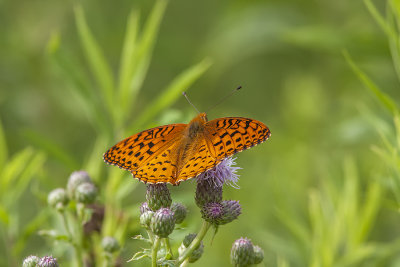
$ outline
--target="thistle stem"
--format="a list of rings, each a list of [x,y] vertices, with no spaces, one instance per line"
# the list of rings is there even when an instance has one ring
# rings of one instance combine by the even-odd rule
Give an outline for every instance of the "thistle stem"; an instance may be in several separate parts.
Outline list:
[[[188,258],[178,267],[186,267],[189,263],[189,259]]]
[[[172,249],[170,245],[169,239],[168,237],[163,239],[164,241],[165,246],[167,251],[166,258],[166,259],[170,259],[173,258],[173,254]]]
[[[64,227],[74,248],[76,257],[76,261],[77,267],[81,267],[82,265],[83,260],[81,250],[81,242],[77,242],[76,238],[77,239],[80,241],[81,241],[81,233],[77,234],[79,236],[74,236],[71,231],[70,228],[67,216],[67,212],[65,211],[60,212],[60,214],[63,219]]]
[[[211,225],[211,223],[204,221],[199,232],[195,238],[191,243],[190,245],[183,253],[178,259],[177,264],[178,265],[182,264],[192,253],[195,249],[197,249],[201,242],[205,236],[208,230]]]
[[[157,254],[160,244],[160,238],[157,236],[156,235],[152,248],[152,267],[157,267]]]

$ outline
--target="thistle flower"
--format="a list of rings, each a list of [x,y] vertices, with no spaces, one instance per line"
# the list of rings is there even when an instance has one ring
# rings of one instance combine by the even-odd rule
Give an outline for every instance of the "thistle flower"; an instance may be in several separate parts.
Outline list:
[[[78,202],[86,204],[90,204],[94,202],[96,197],[97,197],[97,188],[91,183],[86,182],[81,184],[76,188],[75,194],[75,198]]]
[[[216,167],[215,167],[197,176],[197,182],[203,181],[207,181],[207,180],[212,182],[217,186],[221,187],[224,183],[234,186],[232,187],[237,187],[236,183],[238,182],[239,176],[236,172],[241,167],[235,167],[232,165],[236,165],[235,160],[237,158],[229,157],[220,162]]]
[[[169,233],[170,235],[174,229],[175,225],[175,220],[173,212],[168,208],[161,208],[155,212],[153,217],[151,218],[150,227],[153,233],[162,238],[168,237]]]
[[[240,238],[234,242],[231,251],[231,263],[236,267],[244,267],[253,264],[254,252],[253,244],[252,243],[249,239],[245,238]]]
[[[187,209],[184,205],[180,203],[173,203],[171,206],[171,211],[173,212],[175,220],[175,223],[179,224],[183,222],[186,217],[187,211]]]
[[[112,253],[118,251],[120,247],[119,244],[119,242],[113,237],[107,236],[103,238],[101,243],[102,247],[105,252]]]
[[[26,258],[25,258],[23,262],[22,267],[36,267],[40,259],[40,258],[34,255],[31,255]]]
[[[217,203],[222,201],[222,186],[219,186],[214,183],[210,180],[198,180],[196,189],[195,198],[196,203],[199,208],[203,208],[205,204],[212,203]]]
[[[69,200],[66,192],[65,189],[61,188],[57,188],[57,189],[52,190],[49,194],[47,199],[48,203],[51,207],[55,208],[60,211],[63,210],[63,209],[68,202]]]
[[[69,177],[67,185],[67,190],[70,197],[73,198],[75,194],[75,191],[78,186],[83,183],[92,183],[92,181],[89,175],[86,171],[80,170],[82,171],[76,171],[72,173]]]
[[[169,190],[168,189],[166,185],[167,184],[150,184],[147,186],[146,197],[147,203],[149,208],[154,211],[156,211],[162,207],[167,208],[171,206],[172,201]]]
[[[38,267],[57,267],[59,266],[57,261],[56,258],[55,258],[51,256],[44,256],[46,257],[42,257],[37,264]]]
[[[182,255],[184,251],[188,248],[197,235],[197,234],[192,233],[187,235],[186,235],[181,245],[178,250],[180,255]],[[189,262],[192,263],[198,260],[202,255],[204,251],[204,247],[203,242],[202,240],[199,245],[192,253],[189,257]]]

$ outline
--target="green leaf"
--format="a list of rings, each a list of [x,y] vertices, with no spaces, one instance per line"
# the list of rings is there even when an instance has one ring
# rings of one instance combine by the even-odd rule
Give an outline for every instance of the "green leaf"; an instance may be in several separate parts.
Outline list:
[[[0,171],[2,170],[7,159],[7,153],[8,155],[7,148],[7,143],[5,137],[3,126],[1,120],[0,121]]]
[[[0,203],[0,222],[1,222],[7,227],[9,223],[10,219],[10,216],[8,212],[4,206]]]
[[[58,234],[58,232],[54,230],[42,230],[38,232],[40,236],[49,237],[55,240],[64,241],[70,242],[70,238],[66,235],[60,234]]]
[[[355,73],[368,89],[372,90],[371,91],[377,98],[383,106],[393,114],[396,114],[398,111],[397,105],[395,103],[390,97],[380,90],[378,86],[371,80],[369,78],[354,62],[351,58],[347,51],[344,51],[343,54],[347,62]]]
[[[50,140],[49,138],[39,134],[31,130],[26,130],[23,134],[28,140],[42,149],[54,158],[58,160],[70,169],[71,171],[79,168],[80,164],[76,161],[74,157],[56,143]]]
[[[136,122],[130,128],[130,132],[141,126],[153,118],[159,113],[166,108],[173,104],[181,95],[183,91],[188,89],[211,65],[211,60],[206,59],[186,70],[173,80],[169,86],[151,103],[147,107],[142,113]]]
[[[51,50],[51,58],[62,74],[64,79],[69,83],[73,93],[80,103],[80,106],[84,109],[84,113],[88,116],[88,120],[99,132],[111,134],[110,119],[102,106],[101,98],[98,93],[96,93],[87,76],[85,70],[72,54],[60,49]]]
[[[82,46],[84,48],[85,54],[91,68],[91,70],[97,81],[102,93],[103,100],[110,114],[114,114],[114,83],[111,69],[108,64],[100,47],[91,32],[87,24],[84,13],[83,8],[79,6],[75,8],[75,19]]]
[[[28,147],[14,155],[10,160],[8,164],[6,165],[1,174],[1,178],[0,181],[1,185],[0,189],[1,195],[8,191],[9,190],[9,186],[14,185],[14,183],[17,178],[22,172],[24,169],[25,164],[29,161],[34,152],[32,148]]]
[[[16,255],[20,255],[24,248],[25,248],[29,238],[33,235],[35,235],[39,228],[43,227],[44,224],[49,220],[50,214],[49,209],[42,209],[35,217],[25,224],[24,223],[24,227],[22,230],[22,234],[20,235],[19,236],[17,241],[13,248],[13,253]]]

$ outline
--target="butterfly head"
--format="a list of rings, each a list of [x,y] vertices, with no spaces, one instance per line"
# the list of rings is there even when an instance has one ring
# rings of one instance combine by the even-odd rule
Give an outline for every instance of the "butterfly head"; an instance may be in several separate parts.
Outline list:
[[[206,122],[208,121],[206,113],[202,112],[204,113],[199,113],[198,116],[197,116],[189,122],[187,130],[188,131],[187,133],[189,138],[193,138],[196,136],[201,132],[203,132],[205,125]]]

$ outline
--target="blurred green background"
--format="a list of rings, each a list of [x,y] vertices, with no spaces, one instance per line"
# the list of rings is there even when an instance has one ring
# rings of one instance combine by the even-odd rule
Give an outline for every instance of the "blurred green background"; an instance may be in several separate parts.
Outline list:
[[[0,114],[6,142],[0,157],[11,159],[0,164],[4,171],[13,157],[28,147],[30,156],[14,164],[13,169],[22,172],[31,164],[26,180],[17,193],[3,192],[1,214],[3,242],[0,246],[2,266],[17,265],[29,254],[52,254],[59,258],[62,266],[68,266],[70,255],[49,240],[38,236],[37,230],[53,228],[57,222],[47,209],[46,194],[55,187],[64,187],[69,175],[74,170],[85,169],[91,174],[102,195],[99,202],[107,202],[106,189],[113,172],[124,176],[121,183],[132,188],[119,204],[122,211],[138,212],[137,205],[144,200],[145,186],[130,177],[128,173],[102,163],[102,153],[122,138],[149,127],[172,122],[187,122],[197,114],[180,94],[183,88],[200,111],[206,111],[221,98],[239,85],[244,86],[241,90],[208,112],[209,119],[230,116],[250,117],[264,122],[271,129],[272,137],[263,144],[239,154],[237,160],[240,171],[239,190],[225,187],[224,198],[240,200],[244,213],[237,220],[221,228],[211,244],[211,232],[205,239],[205,254],[194,266],[229,266],[230,249],[234,240],[245,235],[265,250],[264,266],[400,266],[400,234],[397,196],[399,191],[391,190],[397,175],[379,151],[385,136],[390,159],[397,151],[393,117],[364,86],[342,54],[345,49],[357,65],[387,94],[396,99],[400,96],[398,81],[387,36],[372,15],[364,1],[301,1],[297,0],[243,1],[195,1],[169,0],[153,45],[149,45],[148,69],[138,90],[123,109],[117,101],[102,105],[101,74],[96,76],[76,24],[74,8],[78,17],[82,9],[89,27],[114,77],[118,76],[128,17],[132,10],[140,10],[139,24],[142,32],[155,1],[6,1],[0,3]],[[187,230],[196,231],[200,224],[200,214],[193,201],[195,182],[186,182],[171,188],[174,200],[182,201],[190,208]],[[153,102],[180,73],[200,62],[200,69],[190,82],[180,84],[170,100],[161,105]],[[139,232],[137,218],[133,217],[125,233],[121,261],[127,266],[139,263],[124,263],[144,244],[129,238]],[[383,15],[387,9],[387,1],[374,1],[375,8]],[[16,225],[6,219],[7,207],[12,207]],[[83,101],[78,89],[80,83],[90,92]],[[152,104],[161,107],[153,114],[147,110]],[[178,233],[171,241],[179,244],[182,233]],[[96,111],[90,111],[91,100]],[[115,118],[122,117],[121,121],[115,124]],[[397,157],[392,166],[398,166]]]

